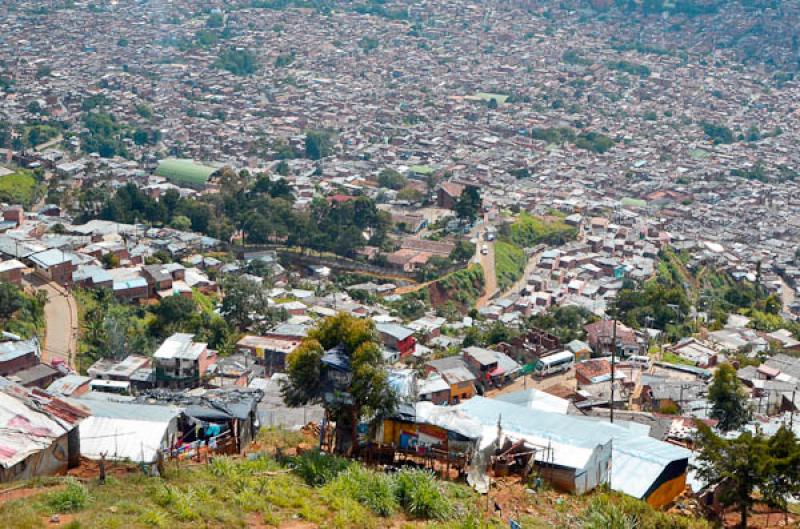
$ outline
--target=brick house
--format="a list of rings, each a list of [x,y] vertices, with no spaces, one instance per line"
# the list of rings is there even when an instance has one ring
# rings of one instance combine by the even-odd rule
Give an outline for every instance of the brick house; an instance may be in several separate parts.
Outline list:
[[[176,333],[165,340],[153,356],[155,364],[156,386],[178,389],[198,387],[206,374],[210,365],[216,361],[216,355],[208,350],[207,344],[193,341],[194,334]]]

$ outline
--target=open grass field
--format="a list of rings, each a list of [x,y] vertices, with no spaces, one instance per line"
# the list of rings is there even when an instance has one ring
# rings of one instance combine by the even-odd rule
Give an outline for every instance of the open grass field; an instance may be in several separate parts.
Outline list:
[[[37,183],[32,174],[24,170],[20,170],[13,173],[0,177],[0,202],[5,202],[27,206],[31,205],[35,200],[37,196]]]

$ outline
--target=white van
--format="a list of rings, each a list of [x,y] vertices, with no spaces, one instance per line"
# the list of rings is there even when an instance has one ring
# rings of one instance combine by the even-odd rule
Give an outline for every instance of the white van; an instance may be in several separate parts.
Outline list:
[[[652,361],[649,356],[639,355],[633,355],[625,359],[630,363],[635,366],[641,367],[643,369],[649,369],[652,365]]]

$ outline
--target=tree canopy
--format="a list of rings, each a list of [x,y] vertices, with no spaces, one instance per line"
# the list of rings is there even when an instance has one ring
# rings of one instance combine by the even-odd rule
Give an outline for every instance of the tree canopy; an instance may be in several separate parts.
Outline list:
[[[372,320],[356,318],[348,314],[342,313],[324,320],[313,330],[297,349],[287,357],[287,367],[288,381],[283,390],[287,404],[296,406],[322,402],[326,410],[327,416],[336,422],[336,450],[340,453],[348,453],[352,451],[358,423],[363,420],[382,417],[394,410],[398,399],[388,382],[388,375],[375,328]],[[326,352],[335,350],[341,370],[325,359]]]
[[[270,306],[267,293],[263,286],[250,279],[235,276],[226,279],[223,284],[225,294],[220,313],[230,325],[241,331],[252,330],[257,333],[262,333],[274,324],[287,318],[286,310]]]
[[[455,205],[455,211],[458,218],[469,223],[474,222],[480,213],[482,206],[482,200],[478,188],[474,186],[467,186],[458,199]]]
[[[737,508],[740,514],[740,528],[748,527],[748,514],[756,500],[754,492],[759,491],[762,501],[785,509],[788,497],[800,493],[800,444],[794,434],[787,427],[781,427],[775,435],[768,439],[758,433],[746,432],[731,440],[719,436],[707,425],[698,421],[696,442],[699,449],[696,467],[698,477],[709,485],[718,487],[718,496],[723,505]]]
[[[712,406],[710,416],[719,421],[717,427],[724,432],[736,429],[746,424],[750,418],[751,412],[747,400],[747,396],[733,366],[727,363],[723,363],[718,368],[710,385],[708,398]]]

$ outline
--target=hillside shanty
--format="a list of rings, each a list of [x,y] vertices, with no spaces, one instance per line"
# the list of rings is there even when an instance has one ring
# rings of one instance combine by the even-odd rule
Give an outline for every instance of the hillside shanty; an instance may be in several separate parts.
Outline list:
[[[0,482],[31,479],[36,477],[63,473],[79,464],[80,454],[79,425],[90,414],[85,408],[51,396],[37,389],[30,390],[0,377]]]
[[[531,452],[536,464],[556,487],[579,493],[587,492],[604,483],[609,483],[612,489],[646,501],[656,507],[667,504],[685,489],[690,450],[649,437],[649,427],[637,423],[626,421],[609,422],[595,418],[544,411],[494,399],[475,397],[455,407],[467,417],[481,423],[485,432],[494,437],[494,446],[482,440],[480,446],[493,451],[516,443]]]

